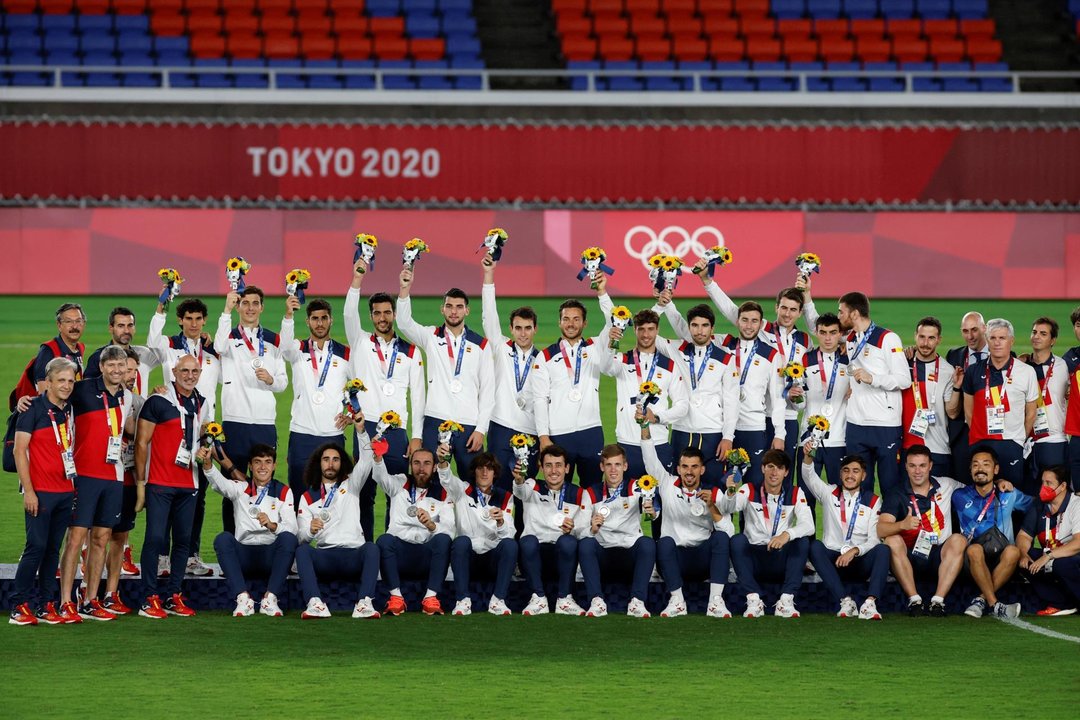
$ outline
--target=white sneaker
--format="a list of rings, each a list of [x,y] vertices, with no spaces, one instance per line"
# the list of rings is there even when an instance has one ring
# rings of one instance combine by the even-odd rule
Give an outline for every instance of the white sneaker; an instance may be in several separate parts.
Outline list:
[[[549,605],[546,597],[534,593],[522,614],[528,616],[540,615],[549,613]]]
[[[586,614],[584,609],[578,605],[571,595],[569,595],[557,600],[555,610],[555,614],[564,615],[582,616]]]
[[[796,608],[792,600],[782,598],[774,605],[774,615],[778,617],[791,618],[799,618],[800,614]]]
[[[277,598],[273,593],[267,592],[260,602],[259,612],[270,617],[282,617],[283,613],[279,606]]]
[[[981,618],[983,615],[987,607],[987,602],[980,596],[976,596],[971,602],[965,611],[965,615],[975,618]]]
[[[603,617],[607,615],[607,607],[602,598],[596,597],[592,601],[588,610],[585,614],[589,617]]]
[[[507,616],[512,614],[512,612],[503,600],[493,596],[489,600],[487,611],[491,614],[499,616]]]
[[[841,598],[839,611],[836,616],[840,618],[854,618],[859,612],[858,608],[854,600],[849,596]]]
[[[721,595],[712,595],[707,608],[707,617],[726,619],[731,618],[731,614],[726,605]]]
[[[758,618],[763,616],[765,612],[764,602],[758,597],[753,597],[747,596],[747,608],[743,615],[746,618]]]
[[[254,615],[254,601],[247,592],[243,592],[236,597],[236,606],[232,614],[235,617],[246,617]]]
[[[202,562],[198,553],[188,558],[186,569],[186,573],[190,575],[202,577],[213,575],[213,569]]]
[[[158,561],[158,576],[163,577],[168,576],[171,572],[171,562],[169,556],[160,555]]]
[[[301,619],[326,618],[332,617],[326,605],[317,597],[313,597],[309,601],[305,610],[301,615]]]
[[[865,620],[881,620],[882,617],[877,608],[875,598],[867,598],[861,606],[859,610],[859,618]]]
[[[357,619],[377,619],[381,617],[379,612],[375,610],[370,597],[363,597],[357,601],[352,612],[352,618]]]
[[[999,601],[993,606],[992,611],[994,617],[1003,618],[1016,618],[1020,615],[1021,607],[1021,603],[1016,603],[1006,604]]]
[[[685,602],[680,602],[672,598],[661,613],[660,616],[664,618],[687,616],[687,608]]]
[[[464,599],[457,601],[452,612],[452,615],[459,616],[467,616],[472,614],[472,607],[471,598],[464,598]]]
[[[651,617],[643,601],[637,598],[633,598],[628,605],[627,611],[627,615],[631,617],[642,618],[647,618]]]

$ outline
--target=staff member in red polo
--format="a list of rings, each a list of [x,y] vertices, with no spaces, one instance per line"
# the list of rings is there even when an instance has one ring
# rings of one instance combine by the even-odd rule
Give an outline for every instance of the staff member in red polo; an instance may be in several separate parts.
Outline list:
[[[82,621],[73,603],[66,603],[63,615],[57,613],[55,601],[58,591],[56,576],[61,544],[70,520],[74,488],[75,469],[72,446],[74,425],[68,400],[74,388],[77,364],[65,358],[55,358],[47,364],[43,395],[34,398],[26,411],[19,415],[16,426],[14,453],[25,508],[26,544],[17,568],[9,624],[36,625],[39,620],[48,624]],[[37,580],[39,610],[35,613],[31,608],[32,596],[35,589],[35,575]]]
[[[195,454],[199,428],[207,411],[205,401],[196,388],[202,368],[194,356],[183,356],[173,368],[174,381],[167,395],[154,395],[147,400],[140,415],[136,435],[136,511],[146,508],[145,535],[141,558],[142,568],[153,568],[165,543],[166,528],[172,526],[171,572],[167,582],[166,599],[162,604],[158,590],[158,578],[155,572],[143,572],[144,601],[139,614],[151,618],[164,618],[168,614],[190,616],[196,613],[185,604],[180,591],[190,548],[192,527],[199,484]]]

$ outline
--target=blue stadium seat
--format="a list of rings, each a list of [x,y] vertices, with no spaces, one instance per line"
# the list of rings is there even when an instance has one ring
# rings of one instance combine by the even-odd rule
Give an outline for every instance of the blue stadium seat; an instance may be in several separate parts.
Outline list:
[[[852,19],[871,19],[877,17],[878,13],[878,0],[844,0],[843,5],[843,14]]]
[[[83,34],[79,43],[83,53],[98,53],[107,52],[111,53],[116,51],[116,37],[110,33]]]
[[[786,19],[800,18],[804,16],[806,12],[806,0],[773,0],[770,4],[772,12],[777,18]]]
[[[38,66],[42,64],[43,55],[39,47],[34,49],[27,49],[9,50],[9,63],[12,65]]]
[[[153,37],[154,50],[160,53],[166,52],[173,53],[188,53],[189,49],[189,39],[185,36],[180,36],[176,37]]]
[[[402,10],[407,13],[419,11],[434,14],[439,7],[438,0],[402,0]]]
[[[461,90],[471,90],[478,91],[482,89],[482,78],[478,75],[461,75],[453,78],[454,88]]]
[[[76,16],[69,14],[64,15],[52,14],[46,14],[41,19],[41,29],[47,32],[51,30],[61,30],[74,31],[76,28]]]
[[[151,54],[147,52],[137,51],[121,51],[120,56],[120,66],[145,67],[151,67],[157,64]]]
[[[49,73],[19,72],[15,72],[10,74],[10,84],[14,86],[36,86],[41,87],[50,85],[52,81]]]
[[[233,87],[232,77],[224,73],[200,73],[191,75],[194,79],[195,85],[201,88],[229,88]],[[228,68],[228,61],[223,58],[201,58],[194,60],[193,65],[199,68]]]
[[[950,17],[952,13],[952,0],[917,0],[916,5],[917,13],[924,19],[944,19]]]
[[[125,87],[161,87],[161,76],[148,73],[126,73],[121,76],[121,85]]]
[[[374,89],[375,85],[375,79],[373,74],[358,74],[356,75],[347,75],[343,77],[343,84],[346,89]],[[375,62],[367,60],[343,60],[341,63],[342,68],[354,69],[373,68]]]
[[[32,52],[41,53],[42,49],[42,39],[40,35],[27,33],[19,33],[8,36],[8,49],[9,53],[25,53]]]
[[[598,61],[569,61],[567,64],[567,70],[597,70],[601,69],[601,63]],[[570,74],[570,90],[581,91],[587,90],[588,86],[588,79],[586,75],[582,75]]]
[[[684,90],[690,83],[674,76],[643,76],[646,90],[655,91],[675,92]],[[676,71],[676,63],[672,61],[650,61],[641,63],[642,70],[657,71]]]
[[[839,17],[842,9],[841,0],[807,0],[807,14],[813,18],[834,18]]]
[[[38,14],[16,14],[14,15],[5,15],[4,25],[9,33],[13,33],[36,32],[40,27],[40,20]]]
[[[452,55],[462,54],[473,55],[479,55],[481,51],[481,45],[479,39],[471,35],[455,34],[446,36],[446,53]]]
[[[448,58],[450,67],[461,69],[485,69],[485,64],[479,56],[461,55],[455,55]]]
[[[49,51],[53,50],[57,51],[74,52],[78,51],[80,46],[79,38],[73,31],[65,30],[54,30],[45,32],[42,42],[45,51]]]
[[[1075,17],[1080,17],[1080,0],[1068,0],[1068,11]]]
[[[118,74],[112,73],[87,73],[85,77],[86,87],[115,87],[120,86],[120,79]]]
[[[437,4],[442,10],[445,13],[449,11],[461,11],[472,12],[472,0],[438,0]]]
[[[76,66],[80,65],[80,58],[75,52],[59,50],[60,51],[50,51],[46,52],[44,61],[46,65],[53,66]]]
[[[880,8],[882,16],[888,19],[895,18],[910,18],[914,16],[914,0],[880,0]]]
[[[797,89],[797,80],[789,76],[767,76],[757,78],[757,89],[761,91],[771,92],[786,91],[793,91]],[[759,62],[752,63],[752,69],[756,70],[771,71],[779,71],[788,70],[788,66],[786,62]]]
[[[440,36],[440,21],[436,16],[432,15],[411,13],[405,17],[405,24],[406,32],[409,36],[417,38],[431,38]]]
[[[368,14],[373,17],[393,17],[400,14],[400,4],[398,0],[368,0],[365,4],[365,8]]]
[[[988,13],[988,5],[987,0],[953,0],[953,11],[956,16],[961,19],[974,19],[987,17]]]
[[[470,36],[475,36],[477,32],[477,28],[475,19],[468,15],[454,14],[456,15],[443,15],[441,22],[441,28],[443,33],[447,35],[454,34],[458,34]]]
[[[87,66],[103,66],[118,65],[118,60],[115,53],[107,52],[92,52],[82,54],[82,65]]]
[[[451,79],[445,76],[418,76],[416,79],[418,89],[435,90],[454,90],[454,85]]]
[[[788,66],[792,71],[805,72],[821,71],[825,65],[821,62],[814,61],[812,62],[791,62]],[[809,91],[815,91],[828,90],[827,84],[825,83],[824,79],[816,76],[808,75],[806,81],[806,89]],[[799,90],[799,77],[793,78],[795,84],[795,88]],[[820,88],[820,84],[826,84],[824,88]]]
[[[119,52],[150,52],[153,48],[153,40],[151,36],[141,31],[120,32],[117,38],[117,48]]]
[[[344,82],[342,76],[329,74],[323,75],[309,75],[307,79],[308,87],[312,89],[328,89],[337,90],[343,87]],[[328,69],[338,68],[340,64],[335,60],[320,60],[316,61],[306,61],[305,66],[309,68]]]
[[[868,88],[871,92],[902,92],[904,89],[903,77],[898,76],[881,76],[867,77],[866,81]],[[864,63],[864,70],[873,72],[876,71],[891,71],[896,70],[896,64],[892,62],[878,62],[876,63]]]
[[[174,67],[191,66],[191,61],[190,57],[186,51],[165,50],[157,52],[157,60],[156,64],[160,66]]]
[[[86,33],[111,33],[113,30],[113,16],[109,14],[102,15],[78,15],[78,27],[81,32]]]
[[[149,19],[148,15],[143,14],[141,15],[117,15],[115,19],[115,27],[117,32],[149,32],[150,28]]]

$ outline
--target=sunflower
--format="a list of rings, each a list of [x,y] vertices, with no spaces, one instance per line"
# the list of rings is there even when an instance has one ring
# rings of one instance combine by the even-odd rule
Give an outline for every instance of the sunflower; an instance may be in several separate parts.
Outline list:
[[[828,419],[820,415],[815,415],[808,418],[808,423],[818,430],[826,433],[829,429],[829,423]]]
[[[730,250],[725,247],[720,247],[722,248],[718,248],[718,253],[720,260],[722,264],[730,264],[733,260],[733,254]]]
[[[619,320],[628,320],[632,317],[631,312],[626,306],[618,306],[612,309],[612,318]]]
[[[729,451],[726,457],[727,462],[733,465],[740,465],[738,466],[749,464],[750,460],[749,456],[746,450],[742,448],[734,448]]]
[[[660,268],[665,260],[665,256],[661,254],[656,254],[651,257],[648,261],[649,266],[653,268]]]
[[[581,256],[583,260],[595,260],[599,259],[602,260],[605,256],[604,251],[598,247],[589,247],[583,251]]]
[[[667,256],[663,258],[662,267],[665,271],[672,271],[680,268],[682,264],[681,260],[675,256]]]
[[[438,432],[447,432],[460,433],[464,431],[464,427],[455,421],[451,420],[445,420],[438,428]]]
[[[639,393],[644,395],[655,396],[660,394],[661,390],[659,386],[655,382],[649,381],[644,381],[639,387]]]
[[[655,478],[647,474],[637,478],[636,485],[637,489],[642,492],[652,492],[657,486],[657,482]]]
[[[234,257],[227,261],[227,269],[233,271],[239,270],[240,272],[245,273],[250,270],[250,264],[245,261],[242,257]]]
[[[780,371],[780,376],[795,380],[801,379],[805,373],[805,369],[800,363],[794,362],[788,362]]]
[[[170,268],[165,268],[158,271],[159,278],[164,282],[169,283],[182,283],[183,280],[177,270]]]
[[[286,282],[289,284],[298,284],[299,280],[297,272],[295,270],[290,272],[286,276]]]
[[[797,258],[798,261],[819,265],[821,264],[821,260],[816,254],[812,253],[801,253]]]
[[[357,246],[366,245],[377,248],[378,244],[377,238],[373,235],[365,233],[360,233],[355,236],[355,243]]]
[[[214,422],[209,422],[204,424],[202,430],[202,435],[219,442],[223,442],[225,438],[223,427],[220,423]]]
[[[429,252],[429,248],[422,239],[415,237],[405,243],[404,247],[408,250],[417,250],[424,253]]]
[[[508,239],[508,233],[504,229],[496,227],[489,230],[486,236],[487,237],[497,236],[500,240],[505,241]]]
[[[345,388],[345,392],[350,393],[365,392],[368,390],[360,378],[354,378],[346,382]]]
[[[395,411],[385,411],[380,417],[380,421],[392,428],[396,428],[400,426],[401,420],[400,416]]]
[[[511,446],[517,448],[531,447],[535,444],[535,440],[531,436],[520,433],[512,436],[510,440]]]

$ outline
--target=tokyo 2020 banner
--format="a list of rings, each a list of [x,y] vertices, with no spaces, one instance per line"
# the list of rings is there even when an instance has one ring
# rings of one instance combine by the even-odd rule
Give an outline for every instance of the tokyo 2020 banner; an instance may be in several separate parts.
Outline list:
[[[823,203],[858,202],[915,203],[923,202],[1080,203],[1080,130],[1074,127],[871,126],[528,124],[299,124],[160,122],[0,122],[0,198],[142,198],[169,201],[210,198],[369,201],[579,201]]]
[[[794,256],[807,251],[821,255],[824,270],[814,281],[815,296],[835,296],[856,288],[876,297],[1074,298],[1080,295],[1080,215],[1063,213],[926,213],[533,211],[307,210],[57,209],[0,209],[0,247],[4,249],[5,271],[0,274],[0,294],[149,294],[158,291],[157,269],[171,265],[183,273],[185,294],[225,294],[224,261],[241,254],[254,266],[247,280],[273,294],[283,294],[285,272],[303,266],[313,274],[309,295],[343,295],[350,282],[354,235],[362,231],[379,239],[376,267],[364,286],[372,291],[396,289],[403,244],[416,235],[432,248],[418,261],[415,293],[437,296],[454,284],[474,291],[481,282],[478,248],[490,227],[502,227],[510,233],[497,280],[504,295],[557,296],[588,295],[588,284],[576,279],[585,247],[602,246],[615,273],[608,287],[620,296],[649,296],[648,259],[655,254],[672,254],[691,264],[709,248],[720,244],[732,250],[735,262],[717,270],[718,279],[733,296],[767,296],[795,279]],[[696,297],[704,294],[697,278],[685,275],[676,294]]]

